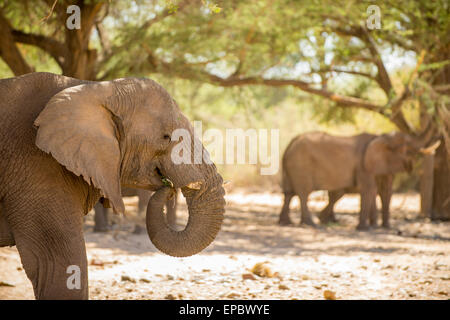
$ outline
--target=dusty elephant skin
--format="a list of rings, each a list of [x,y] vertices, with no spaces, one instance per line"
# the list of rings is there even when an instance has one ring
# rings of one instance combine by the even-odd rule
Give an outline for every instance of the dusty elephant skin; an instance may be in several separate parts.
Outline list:
[[[108,199],[115,211],[124,212],[121,187],[151,190],[165,189],[162,177],[172,180],[174,188],[180,188],[187,200],[190,217],[185,230],[179,233],[167,227],[164,219],[153,219],[161,224],[151,226],[157,233],[155,246],[169,255],[186,256],[199,252],[213,240],[220,228],[223,217],[225,203],[221,177],[213,164],[175,165],[169,156],[176,142],[170,140],[171,132],[178,127],[194,132],[188,120],[182,113],[175,102],[164,89],[152,80],[132,78],[101,82],[88,82],[49,73],[32,73],[23,76],[0,80],[0,136],[2,157],[0,163],[0,246],[16,245],[25,271],[32,283],[36,299],[88,299],[87,259],[83,234],[83,217],[102,196]],[[77,266],[81,272],[80,288],[67,285],[69,266]],[[194,190],[187,187],[194,182],[201,182],[201,190]],[[153,211],[153,215],[163,216],[163,211]]]
[[[369,228],[368,218],[372,227],[377,226],[376,203],[377,186],[382,202],[382,226],[389,229],[389,205],[392,192],[392,179],[394,174],[401,171],[411,171],[413,159],[425,144],[429,142],[433,132],[426,129],[421,136],[414,138],[399,132],[379,136],[367,134],[345,137],[340,137],[318,132],[312,132],[295,137],[288,146],[283,156],[283,170],[282,187],[284,195],[284,202],[279,219],[280,225],[287,225],[292,223],[289,217],[289,205],[293,196],[298,195],[301,202],[301,223],[310,225],[314,225],[307,203],[308,195],[315,190],[328,190],[329,203],[320,214],[320,221],[324,223],[335,220],[333,213],[333,206],[345,193],[356,190],[360,192],[361,198],[360,219],[357,229],[364,230]]]

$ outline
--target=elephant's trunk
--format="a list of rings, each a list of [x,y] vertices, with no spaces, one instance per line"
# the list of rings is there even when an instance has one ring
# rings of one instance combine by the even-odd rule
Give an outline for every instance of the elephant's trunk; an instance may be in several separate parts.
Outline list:
[[[196,254],[206,248],[215,238],[220,229],[223,219],[225,202],[221,176],[215,170],[213,165],[206,170],[211,174],[211,169],[214,169],[214,175],[207,175],[207,180],[202,182],[198,190],[187,187],[181,187],[183,194],[186,198],[189,214],[188,222],[185,229],[181,231],[175,231],[167,224],[163,212],[163,207],[166,202],[173,194],[173,189],[168,187],[164,187],[157,191],[150,199],[147,209],[146,221],[148,234],[152,243],[162,252],[172,256],[180,257],[184,257]]]

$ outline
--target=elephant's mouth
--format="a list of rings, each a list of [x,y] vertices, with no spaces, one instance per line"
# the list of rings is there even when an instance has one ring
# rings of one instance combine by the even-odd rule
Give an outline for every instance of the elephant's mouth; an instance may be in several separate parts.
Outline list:
[[[154,171],[154,173],[157,177],[162,179],[163,177],[163,175],[160,168],[157,166],[155,166]]]
[[[148,189],[155,191],[164,186],[163,182],[164,176],[161,169],[158,165],[155,165],[153,169],[150,174],[149,181],[149,185],[145,188]]]
[[[157,191],[162,187],[166,185],[163,181],[165,177],[160,168],[157,164],[153,164],[149,169],[149,173],[145,175],[145,179],[143,181],[139,182],[136,181],[134,182],[123,183],[122,186],[123,187],[138,189],[143,189],[151,191]]]
[[[170,179],[163,175],[160,168],[156,166],[154,171],[157,176],[159,180],[162,184],[164,186],[174,188],[174,184],[173,183]]]

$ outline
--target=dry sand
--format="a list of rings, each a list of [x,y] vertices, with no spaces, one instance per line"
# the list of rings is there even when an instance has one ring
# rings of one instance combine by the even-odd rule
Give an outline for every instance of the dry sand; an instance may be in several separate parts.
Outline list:
[[[136,219],[144,226],[143,220],[136,217],[136,198],[125,198],[130,217],[124,220],[117,217],[113,231],[106,233],[92,233],[92,212],[87,216],[85,231],[89,269],[90,299],[324,299],[324,295],[341,299],[450,299],[450,223],[435,223],[418,217],[419,199],[418,194],[395,194],[392,200],[392,229],[388,231],[381,229],[364,232],[355,231],[360,198],[356,195],[347,195],[335,206],[339,223],[317,229],[296,226],[281,227],[276,224],[283,197],[278,193],[248,192],[244,190],[236,190],[227,194],[227,210],[223,228],[212,245],[198,255],[186,258],[173,258],[158,252],[150,242],[146,233],[132,234]],[[33,299],[32,288],[22,268],[17,250],[13,248],[0,248],[0,299]],[[326,204],[326,197],[319,192],[310,196],[310,206],[313,211],[318,212]],[[268,276],[262,277],[253,274],[252,269],[256,263],[263,263]],[[291,204],[291,217],[298,223],[298,199]],[[185,205],[180,200],[180,224],[185,223],[187,217]]]

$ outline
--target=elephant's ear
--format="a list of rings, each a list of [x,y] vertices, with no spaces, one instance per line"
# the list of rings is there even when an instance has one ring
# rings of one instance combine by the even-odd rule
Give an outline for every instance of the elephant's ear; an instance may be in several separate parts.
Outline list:
[[[386,143],[386,139],[381,136],[376,138],[369,142],[365,151],[363,159],[363,163],[364,169],[368,172],[376,175],[381,174],[385,174],[389,172],[389,165],[387,157],[389,145]]]
[[[124,213],[125,208],[121,195],[120,177],[121,155],[117,133],[117,127],[113,118],[113,111],[108,109],[104,102],[113,95],[113,85],[109,82],[100,82],[98,83],[81,85],[65,89],[52,97],[34,123],[37,128],[36,146],[43,151],[49,153],[61,164],[76,175],[82,175],[85,181],[101,190],[102,195],[109,199],[116,212]]]
[[[388,174],[392,173],[392,168],[396,168],[398,163],[402,162],[403,157],[407,154],[407,149],[409,141],[409,138],[403,134],[399,133],[392,133],[388,134],[384,134],[374,139],[368,144],[364,157],[364,166],[367,171],[376,175],[383,174]]]

